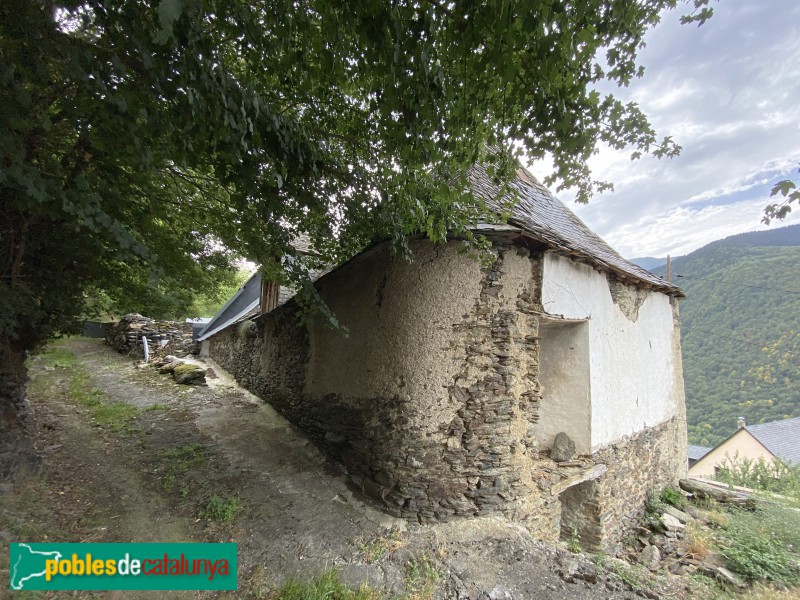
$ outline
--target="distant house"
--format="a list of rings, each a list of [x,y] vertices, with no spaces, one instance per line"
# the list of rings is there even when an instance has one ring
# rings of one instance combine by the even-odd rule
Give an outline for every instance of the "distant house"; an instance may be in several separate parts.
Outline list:
[[[688,461],[688,466],[691,467],[713,449],[709,447],[700,446],[696,445],[688,445],[687,453]]]
[[[693,465],[690,461],[689,475],[696,477],[714,477],[720,467],[736,457],[740,459],[758,460],[762,458],[768,462],[778,458],[791,465],[800,464],[800,417],[748,426],[743,418],[739,418],[737,430],[723,442],[700,457]]]
[[[437,246],[422,236],[412,237],[413,263],[393,255],[389,243],[377,243],[317,279],[317,291],[348,331],[347,337],[320,322],[300,319],[296,302],[268,283],[252,279],[201,332],[202,351],[301,429],[346,470],[349,480],[394,515],[424,522],[498,514],[519,522],[541,539],[554,540],[577,529],[583,548],[613,550],[641,513],[648,489],[676,483],[686,472],[686,425],[677,305],[681,290],[622,258],[522,168],[513,184],[519,196],[507,224],[481,223],[475,227],[491,241],[495,262],[485,266],[462,252],[459,238]],[[481,169],[470,174],[474,193],[500,213],[499,189]]]

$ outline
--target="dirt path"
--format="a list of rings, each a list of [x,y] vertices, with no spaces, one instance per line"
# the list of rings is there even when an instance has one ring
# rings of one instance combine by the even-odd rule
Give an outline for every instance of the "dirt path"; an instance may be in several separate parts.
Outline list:
[[[307,579],[333,567],[353,586],[366,582],[389,598],[597,599],[676,596],[684,589],[680,583],[670,582],[655,596],[651,582],[636,593],[625,579],[597,566],[586,557],[536,543],[523,530],[503,520],[490,518],[424,527],[399,521],[354,497],[339,473],[300,432],[267,406],[222,377],[207,387],[181,387],[149,367],[141,368],[95,340],[72,338],[60,341],[52,352],[33,362],[30,389],[36,450],[43,456],[47,473],[19,479],[0,499],[0,535],[6,541],[232,541],[239,544],[239,589],[235,597],[263,598],[290,578]],[[7,582],[7,550],[2,564]],[[193,597],[205,594],[184,593],[173,597]]]

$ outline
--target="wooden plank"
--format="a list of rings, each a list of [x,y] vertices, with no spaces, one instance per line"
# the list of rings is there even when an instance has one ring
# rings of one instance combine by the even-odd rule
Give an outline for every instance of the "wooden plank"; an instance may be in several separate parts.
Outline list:
[[[604,464],[598,464],[573,476],[563,480],[555,484],[551,487],[551,495],[555,496],[561,493],[565,490],[569,488],[584,482],[596,479],[607,472],[607,466]]]

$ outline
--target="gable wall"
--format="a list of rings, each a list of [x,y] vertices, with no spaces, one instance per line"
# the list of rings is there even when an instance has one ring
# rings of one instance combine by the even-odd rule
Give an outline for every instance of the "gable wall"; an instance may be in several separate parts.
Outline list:
[[[594,451],[644,429],[655,426],[683,413],[684,399],[679,334],[669,297],[661,293],[643,290],[609,281],[608,276],[590,267],[553,253],[546,253],[542,294],[542,304],[548,313],[575,319],[588,319],[589,337],[588,357],[591,394],[591,446]]]

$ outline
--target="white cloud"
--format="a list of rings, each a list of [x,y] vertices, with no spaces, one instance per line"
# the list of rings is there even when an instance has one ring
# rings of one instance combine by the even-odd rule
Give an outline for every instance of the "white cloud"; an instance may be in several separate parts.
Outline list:
[[[680,9],[665,14],[661,24],[647,35],[647,46],[639,57],[647,69],[645,77],[622,89],[603,88],[624,100],[638,102],[660,135],[671,135],[684,147],[681,157],[659,161],[651,158],[630,162],[629,153],[603,149],[591,162],[595,176],[615,182],[615,192],[594,198],[587,206],[570,205],[580,217],[626,256],[682,254],[726,235],[757,229],[772,183],[795,172],[800,158],[800,41],[800,4],[793,0],[778,0],[768,3],[715,2],[715,16],[701,27],[679,25]],[[533,165],[533,171],[539,178],[549,173],[550,164]],[[558,196],[569,204],[575,196],[568,191]]]

